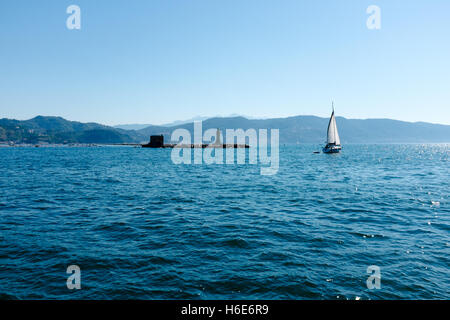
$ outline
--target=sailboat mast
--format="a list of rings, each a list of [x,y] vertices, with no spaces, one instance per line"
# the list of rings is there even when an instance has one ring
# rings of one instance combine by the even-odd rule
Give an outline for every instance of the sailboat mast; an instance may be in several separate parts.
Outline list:
[[[337,135],[337,130],[336,119],[334,113],[334,100],[332,103],[333,112],[334,120],[334,130],[335,144],[337,144],[336,141],[337,143],[336,139]]]

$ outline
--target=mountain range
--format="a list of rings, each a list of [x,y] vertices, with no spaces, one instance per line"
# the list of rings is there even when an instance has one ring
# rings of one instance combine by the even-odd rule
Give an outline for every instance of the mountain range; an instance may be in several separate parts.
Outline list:
[[[0,119],[0,142],[27,143],[97,143],[101,144],[136,143],[148,142],[150,135],[164,134],[166,141],[170,141],[171,133],[178,128],[184,128],[193,132],[193,122],[161,126],[151,125],[135,130],[125,130],[123,126],[118,128],[95,123],[85,123],[70,121],[60,117],[38,116],[29,120]],[[450,142],[450,125],[443,125],[420,122],[415,123],[386,119],[372,119],[362,120],[337,117],[337,121],[342,143],[441,143]],[[203,130],[211,128],[220,128],[224,135],[225,129],[280,129],[280,143],[321,143],[325,141],[326,131],[329,119],[312,116],[298,116],[285,118],[263,119],[250,119],[240,116],[234,117],[215,117],[203,121]]]
[[[197,116],[186,120],[179,120],[164,124],[160,125],[161,126],[168,127],[172,127],[188,123],[191,123],[195,121],[203,121],[213,117],[201,116]],[[117,128],[129,130],[138,130],[143,129],[147,127],[152,126],[152,124],[124,124],[120,125],[116,125],[113,127]],[[236,114],[232,114],[226,117],[238,117],[243,115]],[[243,116],[249,119],[251,119],[251,117],[245,116]],[[215,116],[218,117],[220,116]]]

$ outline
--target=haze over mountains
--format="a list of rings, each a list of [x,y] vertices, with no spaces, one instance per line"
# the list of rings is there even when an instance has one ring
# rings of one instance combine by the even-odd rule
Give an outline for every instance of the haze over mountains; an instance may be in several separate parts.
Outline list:
[[[207,119],[211,117],[203,117],[199,116],[186,120],[180,120],[165,124],[159,125],[162,126],[167,127],[171,127],[187,123],[190,123],[196,121],[202,121]],[[138,130],[143,129],[150,126],[153,126],[153,124],[124,124],[120,125],[116,125],[112,127],[122,129],[129,130]]]
[[[82,123],[68,120],[58,117],[38,116],[32,119],[23,121],[8,119],[0,119],[0,142],[17,143],[97,143],[101,144],[124,143],[140,143],[148,141],[150,135],[164,134],[166,141],[170,141],[170,137],[173,131],[178,128],[185,128],[193,133],[193,122],[183,123],[167,126],[156,126],[152,125],[136,130],[127,130],[95,123]],[[413,123],[387,119],[374,119],[360,120],[337,117],[337,121],[342,143],[437,143],[450,142],[450,125],[443,125],[420,122]],[[325,141],[326,131],[329,119],[312,116],[298,116],[285,118],[267,119],[249,119],[239,116],[238,117],[212,118],[203,121],[203,130],[211,128],[220,128],[224,134],[224,129],[280,129],[280,143],[286,144],[293,143],[321,143]]]
[[[221,117],[219,116],[214,117],[202,116],[197,116],[187,120],[179,120],[164,124],[158,125],[160,126],[167,127],[171,127],[184,124],[189,123],[196,121],[203,121],[212,118]],[[154,125],[152,124],[123,124],[121,125],[116,125],[112,127],[123,129],[130,130],[139,130]],[[228,116],[225,117],[244,117],[249,119],[253,119],[250,117],[244,116],[237,114],[232,114]]]

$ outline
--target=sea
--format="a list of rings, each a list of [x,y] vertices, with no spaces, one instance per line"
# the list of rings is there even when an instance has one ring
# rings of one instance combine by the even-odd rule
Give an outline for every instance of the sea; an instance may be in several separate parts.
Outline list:
[[[260,164],[173,164],[170,149],[150,149],[127,147],[0,147],[0,299],[349,299],[450,299],[450,144],[417,144],[367,145],[347,144],[339,155],[315,154],[321,147],[317,145],[280,145],[278,173],[271,175],[261,175]],[[80,289],[68,288],[68,266],[78,266]]]

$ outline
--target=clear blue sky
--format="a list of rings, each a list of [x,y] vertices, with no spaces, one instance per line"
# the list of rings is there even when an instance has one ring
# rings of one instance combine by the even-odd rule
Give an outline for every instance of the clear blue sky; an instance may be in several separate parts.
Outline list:
[[[308,114],[329,117],[331,100],[335,99],[337,115],[352,118],[384,118],[450,124],[450,0],[394,0],[320,0],[316,1],[286,0],[115,0],[57,0],[1,0],[0,5],[0,117],[26,119],[39,115],[55,115],[82,122],[93,121],[112,125],[127,123],[162,123],[199,116],[241,114],[256,117],[281,117]],[[66,25],[66,9],[71,3],[81,7],[81,30],[67,30]],[[381,30],[368,30],[366,8],[373,3],[381,8]]]

